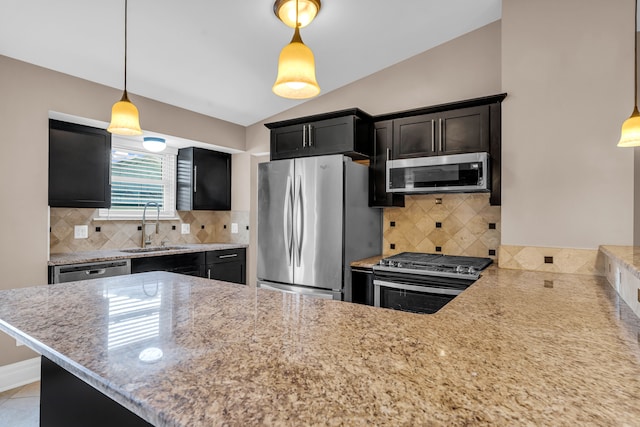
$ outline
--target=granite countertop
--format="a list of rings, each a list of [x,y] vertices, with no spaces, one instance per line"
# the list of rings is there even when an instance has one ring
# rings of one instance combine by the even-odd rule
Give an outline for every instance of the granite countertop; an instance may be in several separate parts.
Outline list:
[[[603,245],[599,249],[604,253],[621,262],[635,277],[640,278],[640,246],[625,246]]]
[[[322,300],[163,272],[156,272],[61,284],[0,291],[0,329],[20,340],[156,426],[260,425],[589,425],[637,425],[640,415],[640,322],[602,277],[507,270],[490,267],[476,283],[435,315],[420,315],[336,301]],[[123,317],[110,307],[130,298],[155,308],[157,335],[142,341],[118,342],[111,335]],[[142,363],[137,356],[147,347],[161,348],[164,356],[156,363]]]
[[[244,248],[248,247],[248,244],[225,243],[213,243],[211,244],[190,244],[166,245],[173,249],[147,252],[126,252],[123,250],[104,250],[67,253],[50,254],[49,266],[73,264],[79,264],[83,263],[147,257],[209,251],[229,249]],[[130,248],[134,250],[140,248]]]
[[[385,256],[381,255],[377,255],[377,256],[370,257],[365,259],[358,260],[351,263],[350,266],[353,267],[367,269],[372,269],[372,267],[378,263]]]

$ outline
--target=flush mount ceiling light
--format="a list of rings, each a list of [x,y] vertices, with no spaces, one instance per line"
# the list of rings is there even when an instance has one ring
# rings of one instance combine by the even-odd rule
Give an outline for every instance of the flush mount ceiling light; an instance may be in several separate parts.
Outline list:
[[[637,29],[637,0],[635,2],[634,18],[635,17],[633,30],[634,44],[634,108],[631,116],[622,124],[621,137],[617,145],[619,147],[635,147],[640,146],[640,112],[638,111],[637,94],[638,89],[637,74],[637,37],[636,33]]]
[[[166,147],[166,142],[164,138],[156,137],[143,137],[143,147],[147,150],[153,152],[159,152],[163,151]]]
[[[127,88],[127,8],[128,10],[127,0],[125,0],[125,33],[124,78],[124,91],[121,99],[113,105],[112,110],[111,122],[106,130],[112,133],[122,135],[141,135],[142,131],[139,122],[139,114],[138,110],[132,102],[128,99]]]
[[[321,0],[276,0],[274,7],[274,13],[283,23],[292,28],[302,28],[308,25],[315,17],[318,13],[321,7]]]
[[[279,57],[277,78],[272,90],[277,95],[285,98],[296,99],[304,99],[314,97],[320,93],[320,88],[316,80],[315,71],[315,62],[313,52],[302,41],[300,36],[299,27],[295,27],[294,35],[290,43],[282,49]],[[295,0],[296,6],[299,0]]]

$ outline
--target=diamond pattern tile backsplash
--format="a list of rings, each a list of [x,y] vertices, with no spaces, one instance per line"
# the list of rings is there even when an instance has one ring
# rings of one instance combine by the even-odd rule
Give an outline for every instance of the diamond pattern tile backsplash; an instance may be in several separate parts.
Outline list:
[[[141,226],[141,220],[120,220],[116,221],[94,220],[98,213],[97,209],[61,208],[50,208],[50,253],[67,253],[81,251],[133,248],[141,247],[142,231],[137,228]],[[152,245],[160,245],[164,240],[167,245],[194,243],[249,243],[249,212],[241,211],[178,211],[179,220],[160,220],[159,233],[155,235],[155,225],[147,225],[147,234],[151,235]],[[74,239],[74,229],[75,225],[88,225],[88,238],[80,239]],[[181,234],[181,224],[190,224],[190,234]],[[231,223],[238,223],[238,233],[231,234]]]
[[[471,194],[451,194],[417,195],[405,196],[405,208],[384,208],[383,243],[383,255],[387,256],[406,251],[415,252],[442,253],[448,255],[458,255],[497,258],[500,242],[500,228],[501,213],[500,206],[490,206],[489,193],[473,193]]]

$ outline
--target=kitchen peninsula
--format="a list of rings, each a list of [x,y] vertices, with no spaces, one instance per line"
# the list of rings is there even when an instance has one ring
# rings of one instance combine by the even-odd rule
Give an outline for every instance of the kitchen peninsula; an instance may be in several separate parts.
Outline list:
[[[159,272],[0,291],[0,328],[148,422],[160,426],[259,425],[558,425],[562,424],[635,425],[640,418],[640,349],[638,343],[640,322],[602,277],[505,270],[490,267],[476,283],[435,315],[419,315],[335,301],[326,301],[169,273]],[[127,325],[143,317],[147,322],[147,334],[126,335]]]

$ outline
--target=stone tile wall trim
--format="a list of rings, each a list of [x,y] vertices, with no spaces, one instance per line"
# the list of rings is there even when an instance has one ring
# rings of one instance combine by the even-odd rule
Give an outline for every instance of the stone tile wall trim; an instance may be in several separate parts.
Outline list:
[[[499,268],[538,271],[561,273],[584,274],[591,275],[604,276],[604,262],[597,249],[585,249],[561,248],[505,245],[501,245],[499,255]]]

